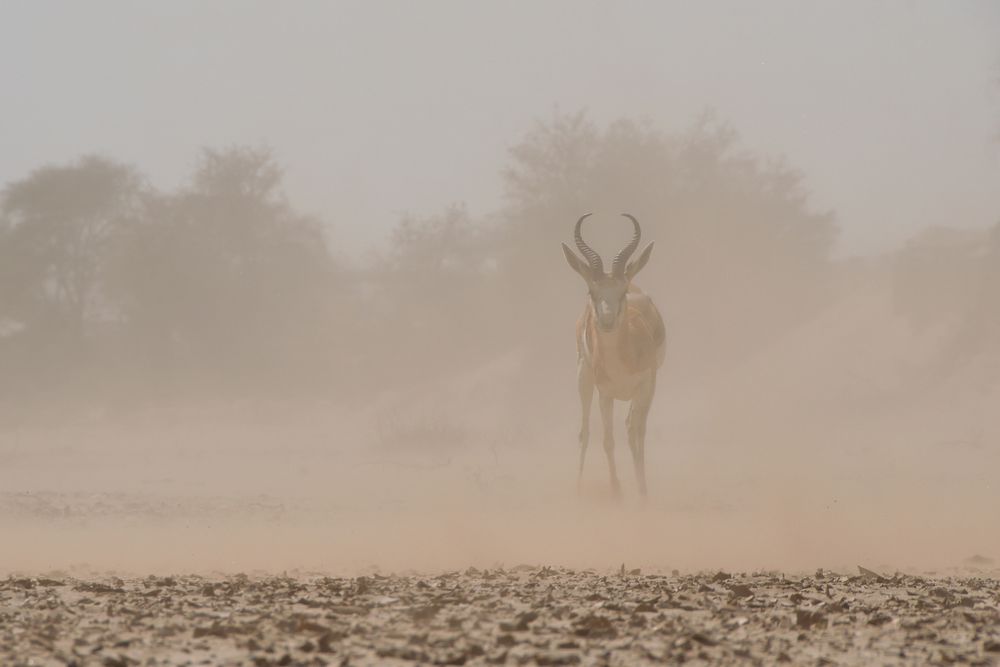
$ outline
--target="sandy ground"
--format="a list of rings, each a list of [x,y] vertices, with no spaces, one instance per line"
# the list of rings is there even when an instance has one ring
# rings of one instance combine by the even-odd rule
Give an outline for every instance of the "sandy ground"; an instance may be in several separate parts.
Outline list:
[[[291,433],[258,426],[138,429],[136,437],[77,429],[6,438],[0,477],[0,665],[372,664],[634,664],[670,662],[775,664],[1000,664],[1000,591],[994,511],[995,452],[988,447],[884,442],[825,452],[784,449],[781,457],[719,444],[709,451],[695,438],[650,452],[652,499],[643,507],[634,496],[628,458],[618,452],[627,497],[618,503],[607,497],[606,467],[596,446],[579,493],[575,484],[575,447],[537,437],[405,451],[372,435],[336,447],[316,424]],[[885,576],[859,575],[858,563]]]
[[[0,574],[34,574],[79,568],[138,575],[157,574],[307,570],[342,576],[408,570],[430,573],[536,562],[580,569],[617,567],[623,561],[642,569],[814,571],[819,567],[848,573],[859,563],[875,569],[913,573],[958,566],[976,554],[1000,560],[1000,531],[994,530],[1000,450],[993,440],[965,440],[962,431],[927,428],[901,436],[892,423],[864,434],[830,434],[828,444],[790,437],[722,440],[667,422],[651,423],[647,460],[651,497],[644,507],[637,502],[627,448],[619,444],[617,458],[626,498],[620,503],[610,502],[603,450],[594,442],[578,492],[573,424],[554,432],[488,429],[451,432],[437,423],[399,427],[401,442],[379,434],[377,426],[344,428],[345,420],[281,416],[273,421],[249,414],[222,424],[185,416],[172,425],[159,414],[155,422],[6,432],[0,438]]]
[[[995,390],[952,401],[944,393],[894,403],[847,384],[810,399],[796,375],[789,375],[782,391],[753,392],[760,369],[714,393],[665,384],[646,447],[651,499],[638,503],[621,423],[617,459],[626,497],[611,500],[603,451],[593,442],[581,486],[577,488],[576,406],[572,394],[553,398],[544,419],[513,419],[501,399],[505,366],[425,396],[348,412],[341,406],[282,404],[96,413],[55,424],[26,420],[0,432],[0,578],[0,664],[119,665],[142,664],[385,664],[389,663],[634,664],[645,662],[845,664],[998,664],[1000,532],[996,530],[1000,436]],[[806,348],[803,359],[822,359],[822,354]],[[859,575],[859,564],[884,576]]]

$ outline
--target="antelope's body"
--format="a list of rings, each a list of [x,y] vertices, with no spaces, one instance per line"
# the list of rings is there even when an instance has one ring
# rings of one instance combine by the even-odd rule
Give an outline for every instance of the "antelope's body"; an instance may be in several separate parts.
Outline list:
[[[629,215],[635,229],[633,239],[616,257],[610,274],[604,274],[602,260],[583,240],[580,230],[585,216],[576,223],[575,234],[577,247],[587,260],[586,265],[564,244],[563,249],[570,266],[586,280],[590,297],[577,324],[578,386],[582,409],[582,421],[579,439],[580,449],[579,476],[582,476],[589,439],[590,412],[596,388],[603,422],[603,440],[613,494],[621,495],[614,457],[613,410],[615,400],[628,401],[630,405],[626,421],[630,448],[640,494],[644,499],[647,493],[644,459],[646,424],[656,385],[656,376],[665,356],[665,329],[661,316],[650,298],[632,283],[632,278],[648,261],[653,244],[649,244],[635,261],[628,262],[638,245],[641,232],[638,222]]]
[[[661,316],[650,298],[634,285],[629,285],[623,321],[618,328],[610,332],[603,332],[597,326],[595,313],[592,304],[588,303],[577,323],[577,345],[578,359],[590,376],[591,380],[601,395],[607,395],[616,400],[632,401],[651,377],[655,381],[656,372],[663,363],[665,352],[665,329]]]

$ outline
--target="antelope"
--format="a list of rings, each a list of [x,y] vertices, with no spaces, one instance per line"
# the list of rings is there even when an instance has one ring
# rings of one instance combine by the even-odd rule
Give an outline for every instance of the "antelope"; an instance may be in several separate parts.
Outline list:
[[[609,470],[612,492],[617,499],[621,496],[614,455],[613,418],[615,400],[631,402],[626,422],[629,443],[640,497],[645,500],[647,493],[644,453],[647,420],[656,385],[656,376],[665,356],[665,327],[660,314],[650,298],[631,282],[648,261],[654,244],[650,242],[635,260],[630,260],[640,242],[641,228],[637,219],[628,214],[621,214],[632,222],[634,232],[632,239],[614,258],[610,273],[605,274],[601,257],[582,239],[581,224],[592,214],[586,214],[577,221],[574,230],[575,243],[585,262],[563,242],[562,248],[569,266],[585,280],[590,296],[576,326],[578,390],[582,408],[582,422],[579,435],[579,456],[578,489],[581,482],[589,439],[590,414],[595,386],[599,395],[599,404],[603,425],[603,445]]]

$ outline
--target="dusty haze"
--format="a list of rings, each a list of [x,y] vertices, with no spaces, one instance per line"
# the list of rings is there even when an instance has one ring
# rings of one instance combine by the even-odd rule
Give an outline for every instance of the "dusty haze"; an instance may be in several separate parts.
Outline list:
[[[1000,87],[1000,15],[991,3],[767,4],[754,12],[738,4],[547,3],[482,7],[442,2],[301,4],[290,10],[266,4],[21,4],[0,9],[0,69],[7,83],[0,145],[0,572],[401,572],[528,563],[663,570],[821,568],[943,569],[1000,559],[996,512],[1000,497]],[[618,403],[617,456],[626,499],[612,502],[601,445],[594,436],[582,486],[576,489],[578,414],[573,326],[585,303],[585,288],[561,256],[577,216],[593,211],[584,233],[607,262],[630,236],[622,211],[636,215],[656,250],[637,279],[666,319],[668,344],[646,440],[650,501],[639,506]]]

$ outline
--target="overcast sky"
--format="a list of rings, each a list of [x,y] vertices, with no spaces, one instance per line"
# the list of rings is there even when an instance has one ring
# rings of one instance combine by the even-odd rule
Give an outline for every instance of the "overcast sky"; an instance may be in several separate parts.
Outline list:
[[[328,221],[347,252],[379,244],[401,212],[430,213],[461,200],[476,214],[489,212],[501,203],[500,171],[509,149],[537,119],[585,107],[598,123],[624,116],[649,117],[666,130],[682,130],[707,106],[732,123],[752,150],[785,157],[805,173],[815,208],[837,210],[844,253],[883,251],[926,224],[986,225],[1000,220],[1000,3],[996,2],[477,2],[265,2],[235,1],[76,2],[0,0],[0,183],[20,178],[37,166],[97,151],[136,164],[160,187],[173,188],[190,173],[199,147],[242,143],[271,145],[287,169],[287,189],[295,205]]]

